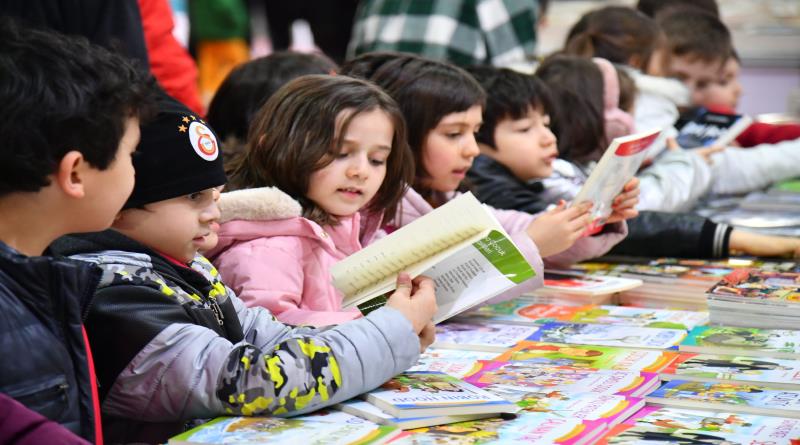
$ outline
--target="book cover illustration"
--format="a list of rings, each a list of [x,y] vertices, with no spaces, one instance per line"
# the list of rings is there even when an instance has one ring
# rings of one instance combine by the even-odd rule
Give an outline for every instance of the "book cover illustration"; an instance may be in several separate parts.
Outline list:
[[[734,355],[763,356],[781,358],[800,358],[800,331],[790,330],[773,330],[753,328],[716,326],[703,326],[694,328],[680,346],[680,350],[690,352],[712,353]]]
[[[614,427],[601,438],[595,445],[656,445],[679,444],[716,445],[775,445],[780,444],[795,445],[794,440],[780,441],[758,439],[750,436],[741,436],[722,433],[691,430],[686,430],[666,428],[646,428],[622,424]]]
[[[724,434],[728,437],[733,436],[746,436],[771,443],[789,445],[792,439],[800,439],[800,419],[782,417],[764,416],[724,411],[711,411],[664,407],[648,405],[623,423],[645,429],[665,428]]]
[[[527,339],[542,342],[593,345],[639,348],[665,349],[674,348],[686,337],[686,331],[681,329],[672,329],[592,324],[565,323],[548,323],[541,326],[539,330]]]
[[[417,429],[405,432],[392,444],[405,445],[463,444],[475,445],[500,443],[509,445],[524,444],[544,444],[579,445],[591,442],[605,430],[605,426],[599,423],[583,422],[577,419],[551,417],[540,413],[524,413],[515,418],[492,418]]]
[[[523,388],[506,386],[488,386],[486,390],[515,403],[524,411],[547,413],[553,417],[576,418],[582,420],[600,421],[610,425],[619,423],[624,420],[644,406],[644,399],[610,394],[576,393],[564,392],[556,390],[548,391],[532,391]]]
[[[498,303],[484,305],[462,314],[461,317],[466,321],[495,322],[512,324],[533,325],[545,323],[571,317],[582,307],[541,304],[537,304],[533,300],[522,297]]]
[[[800,361],[796,360],[780,359],[764,357],[753,357],[687,353],[683,353],[662,371],[662,379],[674,379],[708,381],[728,381],[754,383],[790,389],[800,389]]]
[[[461,378],[472,374],[479,369],[478,359],[466,359],[446,358],[444,359],[422,359],[415,365],[408,369],[408,371],[416,371],[439,372],[445,373],[452,376]]]
[[[455,348],[502,351],[512,346],[536,332],[537,327],[494,323],[477,323],[449,322],[436,325],[436,341],[433,346],[440,348]]]
[[[427,348],[424,352],[420,354],[419,361],[438,359],[455,359],[478,360],[488,360],[492,359],[498,355],[497,353],[488,351],[480,351],[464,349],[437,348],[432,346]]]
[[[515,412],[518,410],[516,406],[502,398],[489,393],[458,378],[440,372],[424,371],[408,372],[396,376],[377,389],[365,394],[366,400],[391,415],[402,418],[438,415]]]
[[[489,389],[504,388],[525,390],[539,392],[556,390],[560,392],[602,394],[606,395],[613,394],[634,397],[644,395],[657,386],[659,380],[657,374],[626,371],[606,371],[589,368],[532,364],[525,362],[480,361],[481,368],[475,373],[469,376],[464,380],[478,387]]]
[[[678,352],[638,349],[628,349],[604,346],[588,345],[572,345],[524,341],[494,359],[498,361],[523,361],[535,364],[548,364],[558,366],[566,366],[581,367],[604,370],[617,370],[655,372],[659,372],[667,366],[678,356]]]
[[[713,145],[727,146],[753,122],[749,116],[732,113],[725,113],[713,111],[700,107],[681,117],[675,125],[679,131],[675,141],[683,148],[688,149],[706,147]]]
[[[404,430],[436,425],[468,421],[478,419],[496,416],[494,413],[488,414],[460,415],[441,415],[425,417],[407,418],[400,418],[394,417],[368,402],[356,399],[352,399],[343,403],[336,405],[337,408],[348,415],[353,415],[378,424],[399,428]]]
[[[642,285],[641,280],[617,277],[597,275],[567,273],[551,271],[545,271],[544,282],[544,289],[552,290],[566,293],[590,295],[596,295],[611,294],[635,288]]]
[[[800,273],[794,272],[760,271],[755,269],[738,269],[727,275],[718,283],[711,288],[708,293],[715,297],[722,298],[731,297],[735,300],[744,301],[749,300],[777,302],[800,304]]]
[[[750,384],[718,383],[673,380],[668,382],[648,396],[646,400],[650,403],[662,405],[724,410],[765,415],[774,415],[795,418],[800,418],[800,391],[792,390],[773,389],[768,387]]]
[[[689,330],[696,326],[708,324],[708,312],[672,310],[603,305],[595,307],[586,307],[576,312],[575,316],[568,320],[563,320],[579,323],[587,323],[610,324],[624,326],[651,327]]]
[[[399,434],[399,430],[386,426],[381,426],[351,415],[347,422],[337,422],[311,421],[306,417],[302,419],[290,419],[267,417],[220,417],[170,439],[168,443],[172,445],[193,444],[229,444],[254,445],[268,442],[273,443],[290,443],[294,441],[312,445],[334,444],[341,445],[362,445],[383,443]]]

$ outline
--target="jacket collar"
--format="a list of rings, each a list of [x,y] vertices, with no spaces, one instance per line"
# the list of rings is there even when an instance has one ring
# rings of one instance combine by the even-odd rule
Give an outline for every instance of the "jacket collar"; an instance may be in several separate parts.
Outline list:
[[[258,188],[239,190],[221,194],[219,204],[221,215],[220,223],[236,220],[256,221],[284,219],[302,216],[302,208],[300,203],[278,188],[271,187]]]

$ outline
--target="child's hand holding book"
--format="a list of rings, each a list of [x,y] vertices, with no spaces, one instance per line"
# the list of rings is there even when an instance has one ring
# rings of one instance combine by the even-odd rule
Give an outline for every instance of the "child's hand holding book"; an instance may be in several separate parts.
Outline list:
[[[568,249],[583,235],[591,221],[591,213],[592,203],[586,202],[579,205],[566,208],[566,204],[563,200],[554,208],[547,211],[535,219],[527,228],[527,232],[538,248],[541,256],[546,257],[557,254]]]
[[[432,324],[432,318],[438,309],[435,296],[434,283],[430,278],[423,276],[418,276],[413,281],[407,273],[401,271],[397,279],[397,288],[388,300],[387,305],[402,313],[411,323],[414,330],[420,337],[421,351],[433,342],[435,329]]]
[[[636,217],[638,214],[636,207],[639,201],[639,179],[634,177],[625,184],[622,191],[615,197],[612,203],[612,212],[605,223],[613,223]]]

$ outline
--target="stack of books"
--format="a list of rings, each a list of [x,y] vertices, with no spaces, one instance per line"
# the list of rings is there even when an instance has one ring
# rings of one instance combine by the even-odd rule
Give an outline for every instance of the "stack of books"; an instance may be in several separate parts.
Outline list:
[[[735,326],[766,328],[783,328],[790,329],[800,327],[800,271],[773,271],[746,268],[733,271],[708,291],[708,303],[711,321],[715,324]],[[744,318],[741,314],[748,314]]]

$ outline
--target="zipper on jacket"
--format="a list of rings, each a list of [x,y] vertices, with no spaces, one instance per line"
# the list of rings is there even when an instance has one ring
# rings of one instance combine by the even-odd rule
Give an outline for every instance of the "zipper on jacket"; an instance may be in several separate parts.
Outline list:
[[[220,307],[217,302],[215,298],[209,298],[212,311],[214,314],[219,326],[224,326],[224,315]]]

